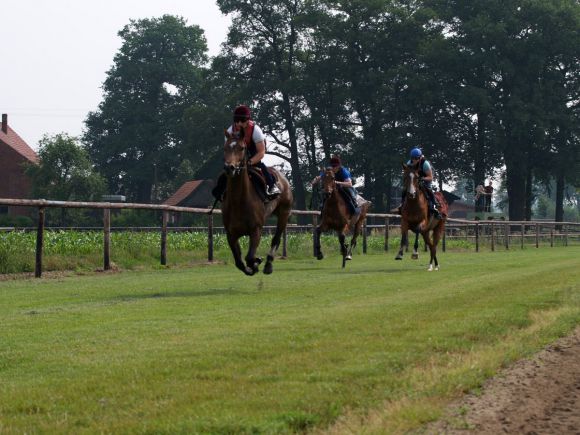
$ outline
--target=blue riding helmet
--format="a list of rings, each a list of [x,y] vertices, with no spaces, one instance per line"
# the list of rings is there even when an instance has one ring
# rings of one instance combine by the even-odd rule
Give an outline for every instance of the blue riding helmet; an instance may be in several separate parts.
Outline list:
[[[422,155],[422,151],[418,148],[413,148],[410,153],[410,157],[411,159],[416,158],[420,158]]]

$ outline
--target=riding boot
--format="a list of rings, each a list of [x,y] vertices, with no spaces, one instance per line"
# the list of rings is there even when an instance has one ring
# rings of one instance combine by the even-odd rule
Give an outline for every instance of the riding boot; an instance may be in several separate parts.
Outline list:
[[[428,193],[431,211],[432,211],[433,215],[436,219],[441,219],[442,217],[439,211],[438,207],[440,207],[440,206],[435,196],[433,191],[430,189],[425,189]]]
[[[270,198],[272,198],[279,195],[281,192],[275,181],[273,176],[268,170],[267,166],[261,161],[259,165],[261,168],[261,170],[267,185],[266,195]]]
[[[227,185],[227,179],[226,174],[222,172],[218,178],[216,184],[216,186],[212,189],[211,194],[217,199],[215,200],[223,201],[223,200]]]
[[[351,206],[351,210],[353,215],[359,215],[361,211],[361,207],[358,206],[357,201],[357,195],[356,190],[352,187],[346,187],[345,189],[348,194],[350,198]]]

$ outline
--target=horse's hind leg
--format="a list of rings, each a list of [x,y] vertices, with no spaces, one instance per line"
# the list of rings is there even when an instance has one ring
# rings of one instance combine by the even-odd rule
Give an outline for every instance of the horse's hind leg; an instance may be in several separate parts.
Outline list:
[[[236,237],[228,233],[227,237],[228,243],[233,254],[236,267],[242,271],[247,275],[253,275],[254,271],[250,268],[246,266],[242,260],[241,255],[241,249],[238,241],[239,237]]]
[[[357,243],[358,236],[361,232],[362,227],[363,219],[359,219],[355,225],[353,232],[353,235],[351,239],[346,258],[346,260],[352,260],[352,252],[355,247],[356,247]]]
[[[270,250],[267,256],[267,260],[264,269],[264,274],[271,274],[273,271],[273,262],[277,251],[279,247],[282,235],[286,228],[289,215],[282,216],[278,216],[277,225],[276,231],[272,239],[271,246]]]
[[[320,240],[322,231],[321,226],[319,226],[315,229],[314,238],[314,254],[318,260],[323,260],[324,256],[321,250],[321,244]]]
[[[444,221],[441,221],[434,230],[433,232],[432,253],[432,259],[435,265],[435,270],[439,270],[439,267],[436,253],[438,244],[442,236],[444,229]]]
[[[434,261],[435,263],[435,270],[438,270],[436,256],[435,247],[434,243],[430,240],[429,232],[425,232],[424,234],[423,232],[423,238],[426,244],[429,248],[430,254],[430,261],[428,271],[432,271],[434,269],[433,266]]]
[[[342,265],[343,269],[345,267],[347,254],[348,254],[348,250],[345,241],[345,237],[344,233],[340,232],[338,236],[341,250],[342,258],[343,258]]]

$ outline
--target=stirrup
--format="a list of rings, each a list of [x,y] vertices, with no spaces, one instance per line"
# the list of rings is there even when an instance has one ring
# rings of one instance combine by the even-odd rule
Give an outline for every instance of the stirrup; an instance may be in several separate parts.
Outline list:
[[[275,183],[274,185],[267,189],[267,195],[270,196],[276,196],[280,194],[281,192],[279,188]]]

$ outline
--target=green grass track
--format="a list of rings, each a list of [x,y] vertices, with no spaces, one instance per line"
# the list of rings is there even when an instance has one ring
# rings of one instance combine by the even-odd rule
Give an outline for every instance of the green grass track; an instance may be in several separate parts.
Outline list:
[[[358,255],[341,271],[339,255],[331,254],[323,260],[276,260],[274,274],[246,277],[231,264],[41,279],[0,281],[0,434],[33,433],[269,434],[310,432],[359,433],[398,433],[421,428],[424,423],[437,419],[448,402],[463,393],[477,388],[500,368],[534,352],[580,324],[580,246],[477,253],[440,253],[441,271],[426,272],[428,256],[422,251],[420,260],[393,261],[395,253]]]

